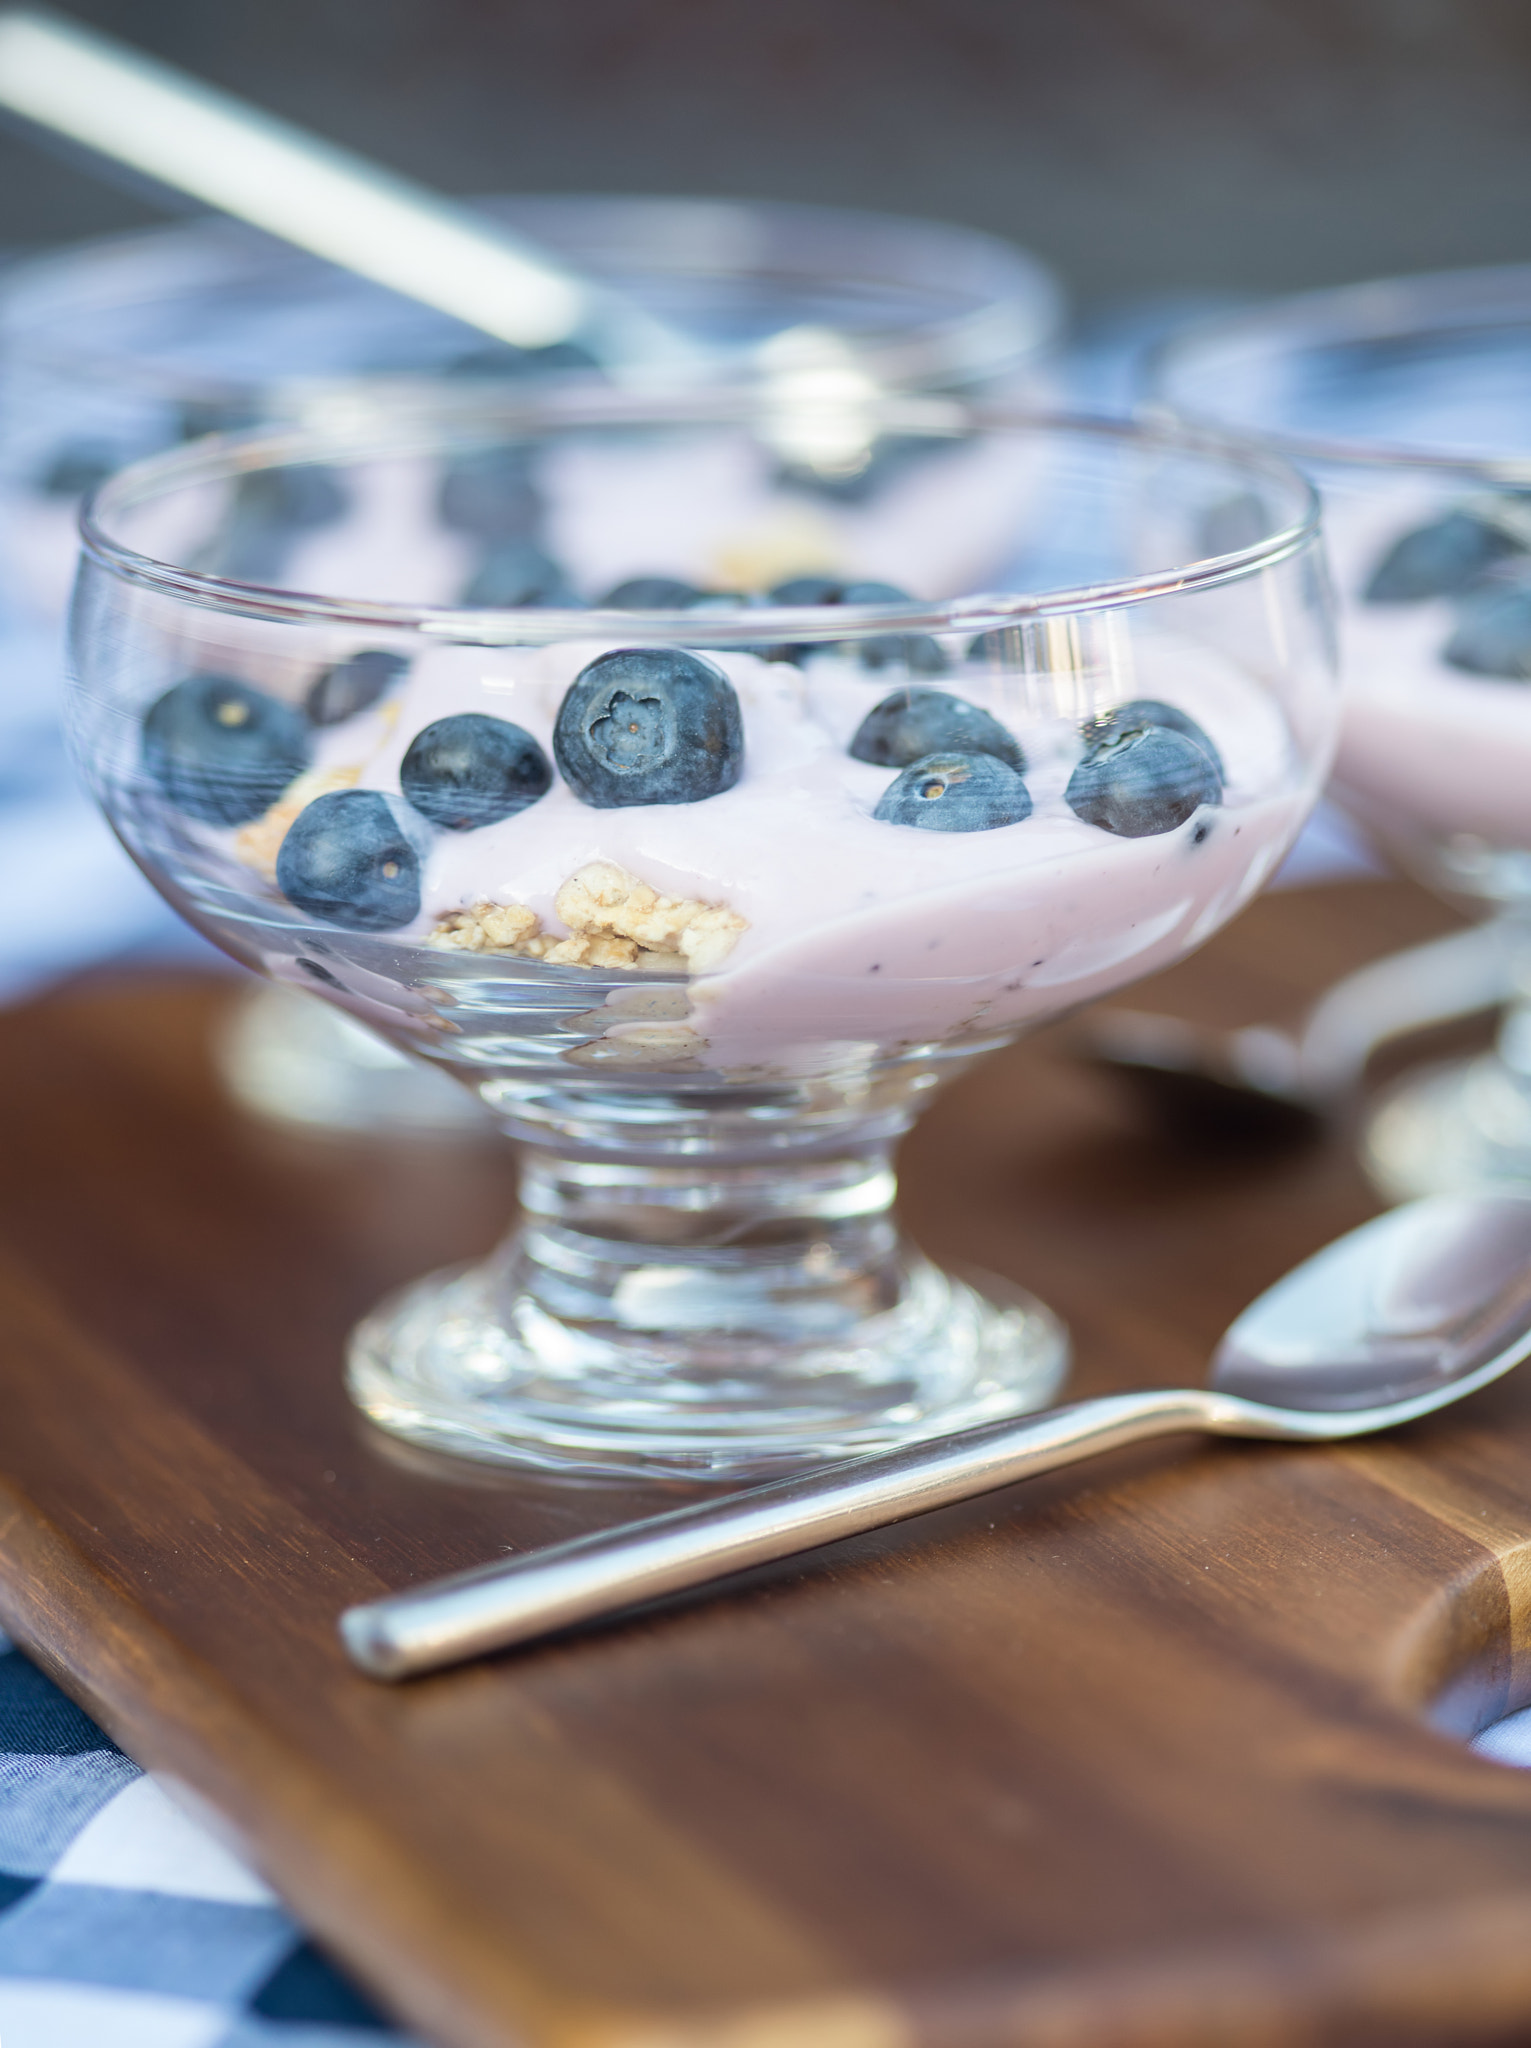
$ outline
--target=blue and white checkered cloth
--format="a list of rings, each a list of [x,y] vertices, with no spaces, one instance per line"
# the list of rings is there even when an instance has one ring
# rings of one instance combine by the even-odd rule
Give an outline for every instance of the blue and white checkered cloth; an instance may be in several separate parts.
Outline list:
[[[389,2048],[405,2048],[405,2040],[311,1945],[263,1883],[207,1832],[189,1818],[21,1653],[0,1636],[0,2043],[5,2048]]]

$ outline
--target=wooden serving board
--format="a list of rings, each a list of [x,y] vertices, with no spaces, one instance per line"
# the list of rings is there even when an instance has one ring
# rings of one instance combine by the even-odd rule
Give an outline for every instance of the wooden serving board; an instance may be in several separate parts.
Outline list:
[[[306,1922],[409,2024],[449,2048],[1153,2048],[1514,2041],[1531,2034],[1531,1778],[1476,1759],[1453,1736],[1531,1698],[1531,1373],[1384,1442],[1320,1450],[1172,1442],[1124,1454],[767,1572],[712,1598],[392,1691],[353,1674],[335,1643],[336,1612],[359,1597],[681,1498],[557,1485],[416,1458],[361,1425],[342,1398],[337,1364],[348,1323],[393,1282],[486,1246],[504,1225],[512,1184],[495,1149],[289,1143],[246,1124],[219,1096],[206,1051],[228,984],[95,981],[0,1019],[0,1618],[132,1753],[218,1813]],[[1002,1054],[943,1098],[906,1149],[906,1215],[928,1249],[1032,1284],[1074,1324],[1079,1392],[1197,1378],[1223,1324],[1264,1285],[1373,1206],[1343,1143],[1276,1154],[1177,1151],[1146,1133],[1120,1084],[1065,1059],[1057,1035]],[[1367,884],[1267,899],[1197,959],[1130,999],[1232,1023],[1280,1014],[1353,962],[1445,927],[1448,915],[1400,884]]]

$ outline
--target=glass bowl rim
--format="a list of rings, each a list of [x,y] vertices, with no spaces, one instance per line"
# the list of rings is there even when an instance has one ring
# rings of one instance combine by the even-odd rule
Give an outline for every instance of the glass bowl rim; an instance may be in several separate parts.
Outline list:
[[[953,254],[990,268],[996,281],[983,302],[942,317],[857,331],[857,354],[896,387],[929,372],[930,363],[963,339],[977,358],[1033,366],[1058,344],[1068,305],[1063,284],[1033,250],[979,227],[872,208],[684,193],[519,191],[471,195],[464,204],[491,213],[524,207],[547,216],[608,207],[638,239],[666,213],[698,222],[726,211],[752,216],[766,230],[857,228],[887,248],[900,235],[927,244],[941,236]],[[270,377],[225,375],[162,363],[132,350],[103,350],[57,332],[60,325],[78,326],[79,314],[25,307],[25,294],[68,286],[97,267],[104,275],[143,251],[194,254],[202,247],[223,260],[219,279],[260,274],[264,266],[345,277],[341,268],[227,218],[212,216],[97,236],[13,260],[0,268],[0,354],[5,360],[119,387],[126,383],[146,399],[212,406],[265,406],[284,399],[294,418],[311,395],[335,388],[383,386],[403,376],[430,383],[440,372],[378,371],[303,373]],[[148,305],[169,292],[104,292],[103,308]],[[658,275],[686,275],[688,265],[657,264]],[[741,261],[727,274],[747,278],[753,267]],[[472,345],[473,330],[464,327],[464,346]],[[818,275],[805,264],[802,277]]]
[[[747,425],[769,416],[772,404],[762,394],[736,391],[660,396],[570,388],[538,395],[396,406],[359,405],[329,427],[210,436],[131,464],[92,490],[78,514],[82,554],[121,581],[155,589],[201,607],[267,620],[403,631],[464,645],[541,644],[593,639],[747,648],[763,640],[839,641],[892,633],[973,633],[1066,614],[1113,610],[1246,579],[1314,547],[1322,530],[1318,493],[1301,471],[1260,443],[1169,422],[1123,420],[1009,404],[969,404],[946,398],[904,396],[858,409],[859,416],[885,430],[937,436],[1024,430],[1137,445],[1151,452],[1210,457],[1279,485],[1299,509],[1290,523],[1239,549],[1146,573],[1040,592],[977,593],[953,599],[844,606],[764,606],[725,612],[470,607],[355,599],[247,583],[159,560],[111,537],[111,519],[170,492],[267,469],[481,444],[490,432],[527,433],[577,427]]]
[[[1306,350],[1361,342],[1486,334],[1499,327],[1531,323],[1531,262],[1418,273],[1287,295],[1188,322],[1155,342],[1142,357],[1140,416],[1153,421],[1175,423],[1253,443],[1298,462],[1340,467],[1397,468],[1512,484],[1531,484],[1531,442],[1522,452],[1498,457],[1451,453],[1425,447],[1305,433],[1230,421],[1171,393],[1203,347],[1241,338],[1268,341],[1268,354],[1300,354]]]

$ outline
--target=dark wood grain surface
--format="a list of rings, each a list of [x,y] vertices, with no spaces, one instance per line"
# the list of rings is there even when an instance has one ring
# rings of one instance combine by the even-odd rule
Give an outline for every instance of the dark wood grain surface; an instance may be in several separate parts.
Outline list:
[[[368,1594],[682,1497],[512,1478],[405,1453],[352,1416],[337,1379],[346,1327],[386,1286],[489,1245],[510,1212],[513,1180],[495,1148],[301,1143],[257,1130],[222,1101],[207,1053],[227,984],[96,980],[0,1018],[0,1618],[130,1750],[223,1820],[304,1919],[408,2022],[449,2048],[1021,2048],[1498,2042],[1531,2037],[1531,1778],[1472,1757],[1457,1736],[1531,1696],[1531,1379],[1522,1376],[1384,1442],[1325,1450],[1175,1443],[1142,1448],[755,1576],[729,1592],[394,1691],[352,1674],[333,1636],[338,1608]],[[1070,1060],[1060,1032],[1000,1055],[945,1096],[905,1149],[905,1214],[927,1249],[1031,1284],[1074,1324],[1079,1392],[1197,1378],[1224,1323],[1264,1284],[1373,1207],[1344,1141],[1278,1152],[1185,1149],[1151,1133],[1119,1084]],[[1349,964],[1444,927],[1449,916],[1400,884],[1367,884],[1267,899],[1193,961],[1130,998],[1226,1024],[1283,1015]]]

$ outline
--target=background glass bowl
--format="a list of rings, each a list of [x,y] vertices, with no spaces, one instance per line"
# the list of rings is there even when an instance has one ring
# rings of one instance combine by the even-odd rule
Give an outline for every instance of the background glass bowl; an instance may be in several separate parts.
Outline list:
[[[1408,869],[1451,898],[1503,911],[1504,942],[1526,961],[1517,979],[1531,992],[1531,428],[1531,268],[1518,266],[1387,281],[1280,302],[1193,327],[1163,345],[1149,371],[1153,405],[1186,422],[1256,437],[1296,459],[1323,488],[1327,540],[1341,600],[1345,709],[1332,793]],[[1494,1056],[1432,1069],[1399,1085],[1382,1103],[1365,1140],[1368,1167],[1386,1192],[1403,1197],[1531,1176],[1531,1014],[1522,1002],[1509,1012]]]
[[[591,377],[590,364],[568,348],[521,354],[416,304],[231,222],[207,220],[88,244],[11,267],[0,280],[0,582],[14,618],[12,675],[37,676],[37,690],[11,689],[3,734],[40,776],[56,755],[52,653],[45,637],[61,618],[75,564],[75,501],[88,486],[124,463],[206,431],[322,417],[353,388],[445,380]],[[604,196],[549,196],[486,200],[484,208],[734,358],[739,374],[821,394],[913,387],[980,395],[1036,386],[1062,322],[1059,288],[1036,260],[995,238],[961,227],[809,206]],[[266,987],[238,1008],[220,1051],[227,1082],[248,1108],[286,1121],[353,1129],[452,1130],[474,1121],[468,1100],[336,1016],[297,1017],[282,990]],[[130,926],[137,901],[110,872],[80,879],[71,900],[102,909],[78,935],[81,952]],[[88,822],[67,818],[74,795],[60,764],[48,798],[84,848],[93,844]],[[68,942],[54,923],[43,929],[51,961]]]
[[[1336,719],[1327,592],[1312,494],[1284,464],[1196,437],[919,399],[884,406],[858,490],[825,495],[780,459],[774,411],[758,397],[655,401],[573,393],[518,402],[502,397],[330,434],[204,444],[130,469],[95,498],[73,611],[70,733],[78,760],[130,853],[189,920],[250,966],[325,998],[466,1083],[522,1147],[524,1224],[482,1268],[428,1278],[372,1315],[352,1342],[352,1394],[387,1429],[442,1449],[577,1468],[746,1475],[838,1456],[1037,1405],[1055,1390],[1066,1350],[1054,1318],[1024,1297],[998,1302],[932,1268],[896,1232],[891,1147],[943,1081],[1013,1035],[1180,957],[1235,913],[1275,869],[1326,775]],[[556,763],[544,792],[498,823],[437,822],[407,755],[423,728],[467,713],[513,723]],[[455,604],[473,541],[452,520],[466,485],[508,479],[567,592],[558,606],[469,610]],[[686,751],[686,799],[605,801],[591,765],[681,716],[652,669],[700,660],[712,740]],[[620,577],[657,573],[746,594],[792,570],[912,587],[908,602],[764,603],[736,596],[665,611],[579,609]],[[318,828],[348,806],[371,839],[358,855],[384,906],[378,930],[354,873],[314,889],[334,846]],[[261,589],[217,573],[248,542],[251,501],[278,521],[282,584]],[[612,650],[631,650],[618,694],[574,722],[565,694]],[[914,759],[898,720],[942,711],[979,737]],[[279,517],[323,487],[343,509],[322,529]],[[1234,505],[1247,530],[1238,546],[1208,559],[1204,534]],[[363,675],[383,693],[332,722],[335,694]],[[956,825],[904,823],[956,788]],[[1143,699],[1115,735],[1086,723]]]

